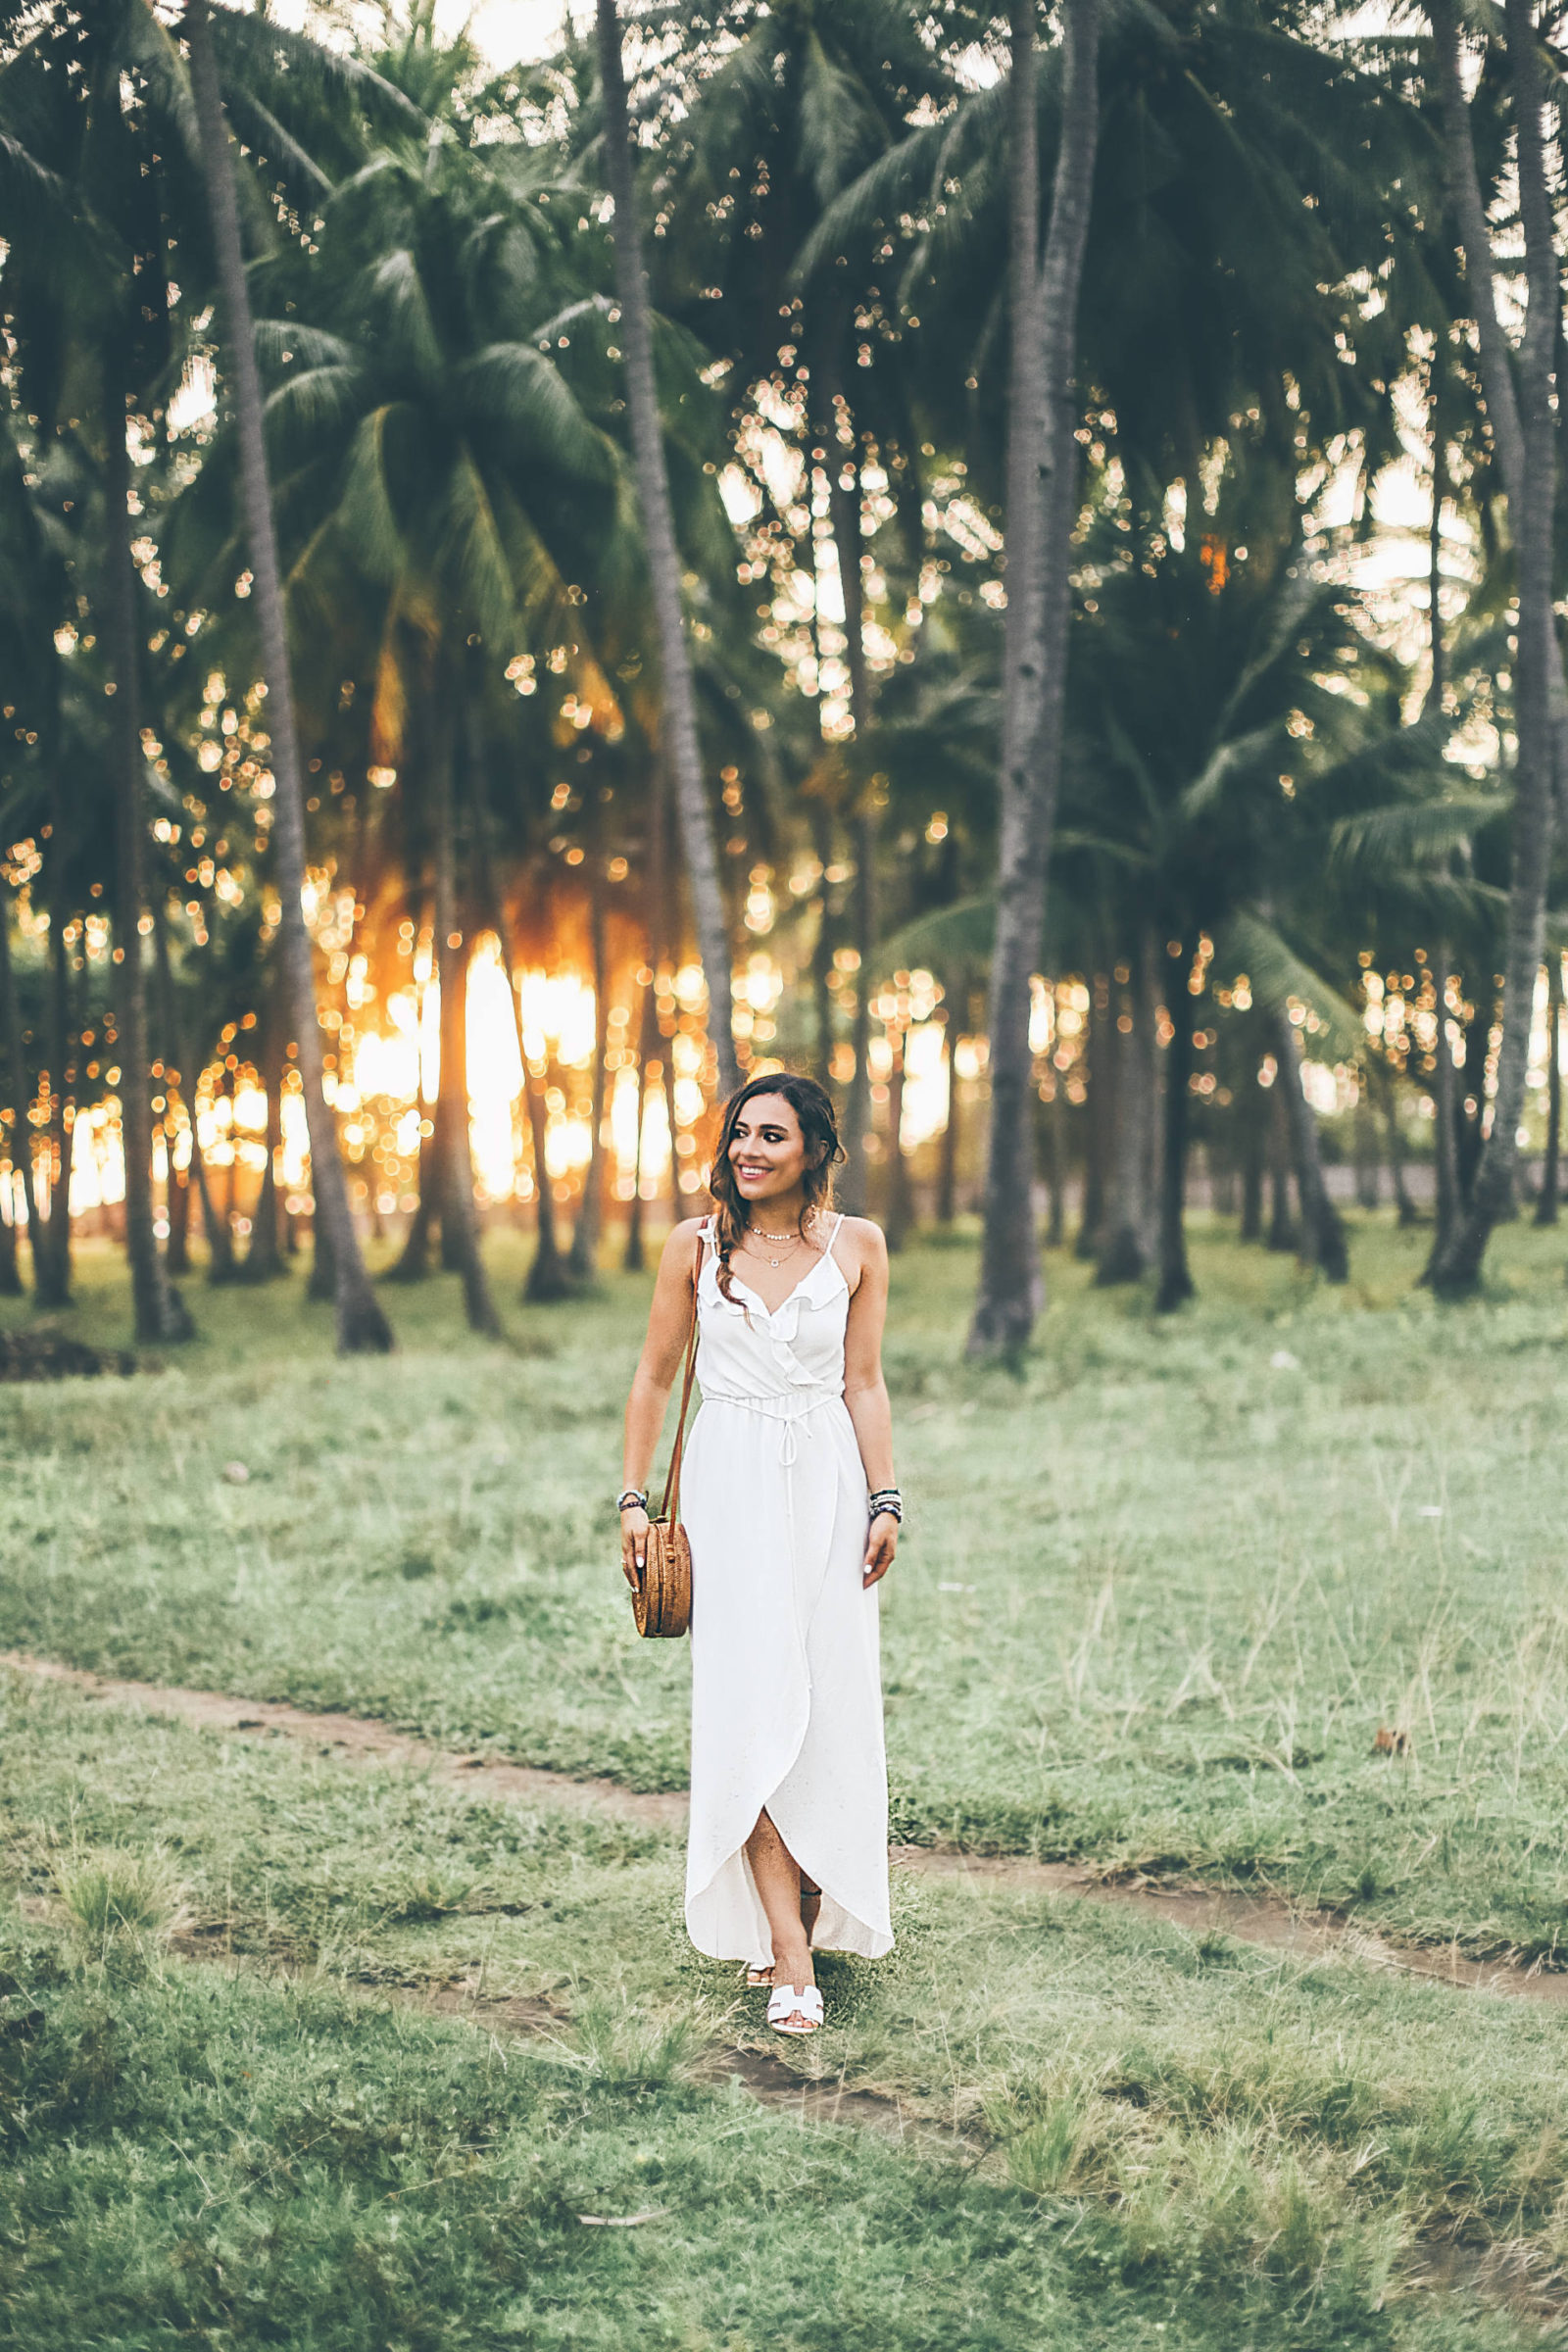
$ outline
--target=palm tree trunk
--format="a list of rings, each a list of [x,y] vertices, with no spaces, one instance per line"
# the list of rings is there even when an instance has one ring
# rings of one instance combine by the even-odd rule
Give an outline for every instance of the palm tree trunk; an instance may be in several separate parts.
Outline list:
[[[1371,1099],[1371,1083],[1364,1065],[1358,1073],[1357,1097],[1352,1113],[1352,1154],[1356,1206],[1363,1211],[1375,1211],[1380,1204],[1382,1165],[1379,1148],[1377,1111]]]
[[[1554,1225],[1558,1220],[1560,1189],[1561,1067],[1563,1017],[1562,956],[1555,949],[1547,956],[1547,1004],[1546,1023],[1547,1068],[1547,1111],[1545,1144],[1541,1186],[1535,1212],[1535,1223],[1539,1226]]]
[[[1532,484],[1531,437],[1522,410],[1540,399],[1525,382],[1523,404],[1516,389],[1514,356],[1498,316],[1495,260],[1477,168],[1465,83],[1463,31],[1455,0],[1432,0],[1427,12],[1432,28],[1448,206],[1462,250],[1480,352],[1485,408],[1512,518],[1524,511],[1540,484]],[[1568,823],[1568,685],[1554,631],[1545,688],[1549,719],[1554,793],[1559,822]],[[1525,30],[1522,12],[1517,25],[1510,20],[1508,49],[1513,75],[1516,122],[1536,107],[1528,141],[1537,160],[1541,159],[1539,68],[1520,56],[1516,32]],[[1549,348],[1544,331],[1536,352],[1548,371],[1554,365],[1560,325],[1554,305]],[[1549,223],[1549,209],[1543,204],[1544,177],[1537,173],[1531,197],[1538,229]],[[1519,354],[1521,380],[1531,343],[1528,334]],[[1545,261],[1538,252],[1535,262],[1544,288]]]
[[[1398,1225],[1402,1231],[1419,1223],[1419,1213],[1407,1186],[1405,1141],[1399,1119],[1397,1082],[1393,1070],[1376,1055],[1364,1067],[1362,1088],[1370,1132],[1369,1149],[1376,1168],[1376,1116],[1381,1118]]]
[[[447,1115],[436,1124],[443,1258],[461,1276],[468,1327],[489,1337],[499,1337],[501,1328],[480,1251],[470,1143],[466,1057],[466,983],[470,944],[461,924],[456,879],[456,825],[452,726],[438,715],[432,748],[433,920],[440,992],[441,1101]]]
[[[1434,1110],[1434,1240],[1421,1280],[1425,1284],[1454,1238],[1461,1216],[1458,1118],[1446,999],[1452,961],[1446,940],[1438,940],[1431,961],[1436,1024],[1432,1092]],[[1428,552],[1430,681],[1424,709],[1440,713],[1448,674],[1442,608],[1442,514],[1447,486],[1446,438],[1444,426],[1443,346],[1440,338],[1431,370],[1430,432],[1432,451],[1432,488]],[[1402,1163],[1394,1157],[1400,1226],[1415,1223],[1415,1210],[1402,1192]],[[1467,118],[1456,118],[1447,127],[1464,133],[1464,153],[1474,181],[1474,161],[1469,146]],[[1387,1102],[1392,1146],[1398,1131],[1391,1092]],[[1445,75],[1451,78],[1456,64],[1451,36],[1448,41]],[[1446,89],[1443,107],[1447,118],[1452,92]]]
[[[158,1024],[165,1095],[163,1127],[168,1174],[166,1187],[169,1232],[165,1254],[170,1276],[186,1276],[191,1270],[189,1248],[190,1167],[181,1174],[175,1171],[173,1152],[178,1131],[176,1092],[181,1102],[190,1098],[188,1112],[194,1145],[194,1088],[186,1086],[184,1041],[175,1001],[168,940],[167,914],[156,888],[152,894]]]
[[[1244,1115],[1241,1148],[1241,1209],[1239,1239],[1245,1243],[1261,1242],[1263,1232],[1262,1216],[1267,1136],[1267,1107],[1254,1084],[1253,1090],[1260,1098]]]
[[[672,1226],[681,1221],[687,1212],[687,1201],[681,1183],[682,1164],[676,1149],[677,1127],[676,1075],[672,1046],[673,1028],[663,1058],[662,1070],[667,1129],[670,1140],[669,1177]]]
[[[1461,1211],[1469,1209],[1483,1148],[1486,1107],[1486,1075],[1492,1029],[1498,1009],[1490,993],[1476,1004],[1464,1030],[1464,1055],[1461,1069],[1462,1097],[1456,1128],[1456,1156]]]
[[[1172,989],[1169,1009],[1173,1032],[1166,1054],[1164,1081],[1164,1130],[1159,1181],[1158,1278],[1155,1312],[1171,1312],[1195,1295],[1195,1288],[1187,1258],[1184,1217],[1188,1152],[1190,1137],[1191,1078],[1193,1063],[1194,1001],[1185,985],[1186,960],[1177,966],[1177,983]]]
[[[237,1088],[234,1068],[225,1066],[221,1081],[222,1090],[229,1109],[228,1131],[230,1140],[230,1152],[225,1170],[223,1215],[225,1224],[231,1233],[235,1230],[238,1213],[239,1133],[237,1114]]]
[[[334,1117],[323,1091],[323,1059],[310,937],[301,901],[306,877],[306,828],[284,605],[268,473],[263,404],[241,243],[233,166],[205,0],[188,0],[185,17],[195,107],[226,338],[225,358],[234,392],[244,509],[269,702],[274,784],[272,841],[280,905],[279,953],[307,1111],[317,1230],[331,1258],[338,1351],[384,1352],[393,1346],[393,1334],[368,1276],[354,1224]]]
[[[1008,564],[997,921],[990,989],[990,1118],[981,1274],[968,1344],[971,1354],[1013,1353],[1027,1343],[1042,1292],[1032,1200],[1032,1056],[1029,1043],[1030,978],[1039,956],[1062,741],[1072,529],[1077,500],[1072,384],[1078,307],[1099,132],[1099,0],[1064,0],[1061,133],[1044,262],[1037,270],[1039,180],[1034,0],[1011,0],[1009,215],[1012,294],[1006,505]]]
[[[590,887],[590,940],[595,1007],[594,1061],[591,1086],[590,1153],[567,1265],[575,1283],[587,1284],[595,1280],[602,1221],[605,1159],[602,1137],[606,1102],[607,1061],[609,1046],[609,976],[605,914],[603,858],[596,820]]]
[[[167,1345],[193,1337],[192,1319],[170,1280],[156,1235],[152,1171],[153,1127],[145,968],[140,926],[145,905],[145,846],[135,573],[128,539],[129,462],[125,442],[123,398],[111,376],[107,398],[105,488],[109,521],[103,574],[106,628],[116,688],[112,709],[112,766],[115,791],[114,980],[124,1187],[125,1232],[136,1338],[144,1344]]]
[[[1555,791],[1564,766],[1556,704],[1565,698],[1552,597],[1552,528],[1556,503],[1557,464],[1553,375],[1559,321],[1559,278],[1542,120],[1544,98],[1538,39],[1530,0],[1506,0],[1507,37],[1528,292],[1524,336],[1518,353],[1519,460],[1509,490],[1509,523],[1515,551],[1518,610],[1514,710],[1517,743],[1502,1022],[1493,1121],[1466,1216],[1431,1274],[1440,1295],[1459,1296],[1477,1289],[1488,1241],[1513,1203],[1520,1121],[1524,1106],[1536,981],[1542,959]],[[1493,422],[1506,367],[1504,353],[1492,356],[1483,325],[1483,382]],[[1474,280],[1483,261],[1465,233],[1466,266]],[[1468,145],[1468,114],[1461,127]]]
[[[72,1106],[76,1071],[73,1033],[69,951],[64,937],[65,919],[58,906],[50,914],[50,1053],[52,1081],[50,1214],[42,1237],[43,1250],[37,1269],[39,1304],[62,1309],[72,1301],[72,1231],[70,1206],[74,1124]]]
[[[530,1303],[554,1301],[570,1296],[574,1289],[565,1253],[562,1250],[557,1230],[553,1188],[547,1162],[548,1137],[548,1110],[544,1079],[529,1069],[524,1049],[525,1101],[529,1123],[536,1196],[536,1248],[524,1285],[523,1298]],[[518,1021],[520,1047],[521,1023],[519,1006]]]
[[[265,1139],[266,1157],[253,1214],[251,1237],[241,1270],[243,1281],[252,1285],[279,1278],[286,1270],[282,1255],[275,1170],[282,1142],[281,1098],[285,1058],[283,1024],[274,982],[263,1016],[264,1028],[260,1042],[261,1077],[267,1103]]]
[[[716,1056],[719,1094],[726,1097],[740,1082],[733,1034],[729,937],[710,808],[703,771],[692,667],[683,615],[679,552],[675,535],[654,370],[650,309],[638,222],[620,29],[615,0],[597,0],[597,24],[606,168],[613,209],[612,241],[635,470],[659,641],[665,733],[664,743],[710,1003],[710,1030]]]
[[[952,1227],[956,1215],[957,1171],[960,1134],[958,1080],[955,1057],[956,1022],[955,1011],[952,1007],[943,1026],[943,1052],[947,1080],[947,1109],[940,1147],[936,1214],[938,1224],[945,1229]]]
[[[525,1109],[529,1125],[535,1194],[536,1251],[523,1287],[523,1298],[530,1303],[552,1302],[570,1295],[572,1286],[559,1243],[547,1154],[548,1110],[543,1080],[530,1069],[520,1000],[516,985],[510,931],[490,854],[488,803],[481,793],[475,797],[475,858],[482,865],[473,878],[475,904],[484,906],[498,944],[512,1008],[519,1055]]]
[[[820,1084],[831,1092],[834,1038],[833,1003],[830,976],[834,965],[828,867],[834,863],[832,812],[821,796],[810,796],[807,808],[814,854],[821,870],[817,891],[818,921],[811,952],[811,987],[815,1025],[814,1070]]]
[[[1271,1252],[1296,1252],[1300,1245],[1300,1232],[1291,1210],[1292,1143],[1289,1114],[1281,1079],[1277,1074],[1269,1103],[1269,1144],[1270,1214],[1266,1246]]]
[[[218,1211],[200,1143],[197,1122],[197,1096],[201,1073],[201,1057],[193,1025],[182,1020],[173,985],[165,908],[155,894],[152,908],[160,1017],[167,1083],[169,1061],[176,1061],[189,1128],[190,1146],[186,1198],[188,1210],[188,1187],[194,1185],[202,1214],[204,1236],[208,1250],[208,1282],[223,1286],[236,1280],[237,1267],[230,1229]]]
[[[215,1286],[229,1285],[237,1279],[237,1261],[234,1254],[231,1230],[220,1211],[213,1196],[211,1178],[196,1130],[195,1104],[191,1103],[191,1172],[195,1179],[202,1214],[204,1235],[208,1251],[208,1283]]]
[[[380,1276],[384,1281],[406,1284],[424,1280],[429,1275],[431,1234],[439,1198],[444,1150],[442,1114],[445,1069],[444,1056],[434,1098],[427,1103],[424,1097],[422,1049],[423,1023],[421,1000],[417,1032],[420,1042],[418,1102],[421,1114],[416,1177],[416,1197],[399,1254]],[[431,970],[433,976],[437,962],[436,934],[431,924]],[[416,923],[423,919],[422,900],[416,896]]]
[[[190,1176],[188,1167],[182,1171],[175,1167],[174,1151],[180,1125],[174,1113],[174,1095],[171,1087],[163,1124],[168,1174],[167,1191],[169,1234],[166,1246],[166,1261],[172,1278],[190,1274],[189,1235]]]
[[[847,1096],[843,1135],[846,1159],[840,1190],[850,1213],[865,1214],[869,1200],[869,1138],[871,1133],[870,1001],[876,966],[877,931],[877,819],[873,784],[862,776],[851,827],[856,872],[851,898],[854,946],[858,956],[853,1031],[854,1069]],[[853,489],[843,487],[844,463],[837,448],[837,401],[829,397],[819,427],[825,452],[830,524],[834,541],[844,613],[852,722],[857,742],[863,746],[871,725],[871,687],[864,641],[864,598],[860,559],[862,531],[858,464],[851,466]],[[831,394],[836,389],[830,375],[823,389]]]
[[[1383,1119],[1398,1226],[1402,1230],[1409,1229],[1419,1222],[1419,1213],[1407,1187],[1404,1139],[1398,1116],[1397,1086],[1392,1071],[1383,1071],[1381,1088]]]
[[[652,973],[655,967],[650,963],[650,980],[643,992],[636,1059],[637,1109],[631,1196],[627,1205],[627,1221],[622,1265],[625,1272],[643,1272],[646,1260],[642,1189],[646,1120],[647,1076],[650,1059],[658,1059],[655,1042],[658,1038],[657,1013]]]
[[[902,1126],[905,1089],[906,1029],[898,1026],[892,1040],[893,1055],[889,1084],[887,1152],[888,1155],[888,1182],[885,1208],[885,1227],[887,1246],[892,1252],[904,1249],[915,1222],[908,1160],[902,1144]]]
[[[1096,1257],[1102,1237],[1115,1136],[1117,1035],[1110,1004],[1109,982],[1097,973],[1090,982],[1091,1006],[1087,1043],[1088,1084],[1085,1169],[1079,1227],[1074,1252],[1081,1260]]]
[[[849,1213],[864,1215],[869,1201],[869,1139],[871,1131],[870,1003],[875,967],[876,908],[876,826],[874,812],[863,808],[854,819],[850,829],[855,853],[855,874],[851,897],[854,937],[859,960],[855,976],[856,990],[852,1031],[853,1069],[846,1098],[843,1142],[846,1157],[841,1190]]]
[[[1439,1262],[1457,1231],[1463,1206],[1458,1151],[1459,1121],[1446,998],[1450,975],[1450,954],[1446,942],[1439,941],[1433,956],[1433,974],[1436,997],[1437,1026],[1433,1079],[1435,1188],[1435,1230],[1433,1246],[1423,1280],[1429,1282],[1433,1265]]]
[[[1274,1016],[1273,1027],[1279,1074],[1293,1153],[1301,1217],[1300,1250],[1304,1261],[1319,1268],[1331,1283],[1342,1283],[1349,1277],[1344,1226],[1325,1185],[1315,1116],[1303,1088],[1303,1054],[1299,1032],[1285,1010]]]
[[[650,934],[658,939],[661,954],[651,956],[656,1022],[661,1037],[660,1054],[669,1151],[668,1180],[670,1192],[671,1229],[682,1220],[685,1209],[680,1184],[680,1161],[676,1151],[677,1129],[673,1040],[677,1026],[673,1020],[667,1039],[658,1016],[658,978],[665,943],[663,926],[668,917],[672,964],[679,939],[678,923],[673,917],[665,879],[667,868],[667,777],[662,761],[656,771],[650,878],[654,893]]]
[[[1145,984],[1152,942],[1142,941],[1133,983],[1124,996],[1125,1014],[1132,1026],[1120,1034],[1116,1057],[1116,1122],[1111,1191],[1096,1281],[1101,1287],[1135,1282],[1143,1277],[1150,1263],[1148,1188],[1151,1170],[1150,1136],[1156,1109],[1157,1049],[1154,1032],[1155,1010],[1151,989]]]
[[[1042,1105],[1044,1113],[1043,1164],[1048,1193],[1047,1250],[1058,1250],[1063,1246],[1065,1235],[1065,1200],[1067,1161],[1065,1135],[1067,1101],[1059,1079],[1050,1102]]]
[[[27,1238],[32,1252],[35,1289],[40,1281],[43,1254],[35,1192],[32,1151],[33,1130],[28,1116],[30,1098],[20,1006],[16,987],[10,929],[11,894],[8,889],[0,901],[0,1012],[3,1016],[8,1084],[8,1105],[12,1114],[11,1157],[22,1178]]]
[[[24,1294],[19,1266],[14,1210],[15,1197],[10,1164],[6,1162],[0,1170],[4,1186],[3,1203],[0,1207],[0,1297],[19,1297]]]

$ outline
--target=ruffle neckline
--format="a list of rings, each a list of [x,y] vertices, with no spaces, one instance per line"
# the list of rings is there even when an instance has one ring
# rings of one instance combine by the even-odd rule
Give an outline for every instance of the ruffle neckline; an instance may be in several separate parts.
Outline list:
[[[835,1255],[826,1250],[776,1309],[770,1311],[745,1279],[732,1271],[731,1280],[746,1298],[727,1298],[718,1284],[716,1261],[710,1250],[705,1250],[704,1280],[710,1280],[710,1297],[721,1312],[760,1319],[778,1369],[789,1386],[819,1386],[816,1376],[800,1363],[792,1349],[798,1334],[800,1310],[824,1268],[829,1266],[843,1288],[848,1289],[847,1281]]]

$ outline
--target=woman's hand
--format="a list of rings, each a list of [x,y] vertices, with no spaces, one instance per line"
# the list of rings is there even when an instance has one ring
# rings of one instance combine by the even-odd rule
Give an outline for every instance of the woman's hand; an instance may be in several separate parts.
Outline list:
[[[640,1589],[647,1555],[647,1544],[650,1523],[646,1509],[630,1507],[620,1512],[622,1568],[628,1585],[634,1592]]]
[[[868,1589],[881,1579],[893,1563],[900,1532],[900,1521],[894,1514],[885,1512],[872,1519],[868,1533],[862,1587]]]

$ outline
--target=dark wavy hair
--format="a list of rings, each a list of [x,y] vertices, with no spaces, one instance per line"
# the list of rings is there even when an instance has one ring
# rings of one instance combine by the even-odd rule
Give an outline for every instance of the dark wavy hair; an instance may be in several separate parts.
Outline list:
[[[833,1105],[827,1091],[812,1077],[781,1071],[750,1079],[726,1101],[709,1177],[709,1191],[715,1204],[714,1233],[718,1287],[732,1302],[730,1256],[746,1233],[749,1205],[739,1197],[729,1154],[738,1114],[750,1101],[773,1095],[789,1103],[797,1116],[808,1151],[803,1185],[805,1204],[801,1220],[802,1233],[831,1203],[833,1167],[846,1157],[839,1139]]]

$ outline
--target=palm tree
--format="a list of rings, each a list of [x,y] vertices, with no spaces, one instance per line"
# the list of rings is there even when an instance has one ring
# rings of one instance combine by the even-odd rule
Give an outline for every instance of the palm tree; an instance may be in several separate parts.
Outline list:
[[[269,695],[275,785],[273,838],[280,901],[279,949],[304,1091],[317,1219],[332,1266],[337,1343],[340,1352],[384,1352],[393,1346],[392,1332],[368,1279],[354,1223],[333,1116],[324,1095],[324,1072],[311,942],[302,906],[306,877],[305,801],[295,725],[288,637],[268,469],[263,404],[229,141],[205,0],[189,0],[185,19],[196,115],[217,256],[221,310],[227,328],[225,357],[233,385],[247,533]]]
[[[1068,0],[1064,12],[1062,123],[1045,251],[1037,265],[1039,183],[1034,0],[1014,0],[1010,14],[1012,93],[1010,106],[1011,370],[1008,403],[1007,514],[1008,584],[1004,693],[997,929],[991,968],[991,1105],[979,1288],[967,1345],[972,1355],[1016,1352],[1028,1339],[1037,1305],[1039,1262],[1032,1202],[1032,1056],[1029,1040],[1030,976],[1039,956],[1062,744],[1071,535],[1078,500],[1072,378],[1077,347],[1077,318],[1099,129],[1099,0]]]
[[[1562,1089],[1561,1072],[1564,1019],[1561,950],[1553,942],[1546,958],[1548,992],[1546,1017],[1547,1080],[1546,1135],[1542,1178],[1534,1221],[1539,1226],[1556,1225],[1559,1213]]]
[[[740,1080],[733,1036],[730,948],[710,811],[703,772],[692,666],[684,623],[680,568],[655,378],[649,296],[641,247],[617,0],[596,0],[607,175],[614,208],[612,231],[626,386],[637,484],[660,649],[665,753],[710,1000],[710,1024],[721,1094],[729,1094]]]
[[[137,587],[128,539],[129,469],[122,418],[123,402],[109,401],[107,418],[105,592],[116,690],[114,701],[117,869],[115,916],[124,1173],[126,1237],[137,1339],[163,1344],[192,1337],[190,1315],[172,1285],[155,1231],[152,1181],[153,1131],[143,923],[146,905],[141,706],[136,610]]]
[[[795,535],[775,510],[775,569],[822,571],[829,554],[842,605],[842,633],[825,619],[820,579],[814,607],[819,710],[836,701],[850,729],[840,757],[822,758],[812,784],[826,835],[836,814],[848,820],[854,867],[846,930],[860,960],[852,1028],[854,1066],[845,1108],[843,1197],[853,1209],[866,1206],[871,1101],[869,977],[878,959],[880,736],[876,729],[863,564],[868,537],[880,534],[862,488],[862,461],[873,456],[884,481],[907,482],[913,430],[909,394],[915,376],[898,321],[880,296],[873,237],[834,245],[822,236],[826,220],[856,183],[910,135],[915,115],[944,111],[956,90],[946,57],[896,0],[801,0],[785,10],[733,9],[704,30],[702,47],[718,55],[682,62],[681,104],[660,170],[661,204],[669,217],[661,251],[661,297],[721,355],[748,395],[794,393],[784,344],[794,347],[804,393],[795,410],[804,477],[822,491],[826,517],[811,516],[808,546],[783,553]],[[820,687],[823,653],[842,642],[844,688],[832,699]]]
[[[1480,201],[1468,109],[1460,82],[1457,25],[1446,0],[1434,0],[1432,14],[1442,87],[1451,201],[1473,289],[1487,403],[1508,490],[1509,523],[1517,569],[1518,618],[1514,702],[1517,746],[1502,1027],[1493,1122],[1465,1216],[1430,1271],[1439,1294],[1457,1297],[1477,1288],[1488,1240],[1513,1200],[1536,984],[1542,960],[1555,789],[1568,777],[1568,711],[1552,597],[1552,532],[1558,487],[1553,377],[1560,339],[1560,287],[1542,115],[1544,96],[1537,33],[1528,0],[1507,0],[1506,22],[1528,304],[1514,383],[1512,360],[1496,315],[1491,242]]]
[[[458,894],[454,808],[454,731],[450,710],[433,713],[436,734],[431,746],[433,874],[433,924],[441,1002],[442,1085],[450,1107],[440,1135],[445,1158],[441,1191],[443,1234],[464,1284],[466,1308],[470,1327],[495,1338],[502,1330],[479,1250],[469,1137],[466,1004],[468,956]]]
[[[279,377],[270,408],[281,465],[278,504],[296,553],[290,582],[300,610],[320,615],[327,644],[346,602],[357,610],[358,658],[372,676],[369,757],[397,770],[416,862],[451,869],[452,920],[437,919],[445,1050],[427,1189],[400,1271],[422,1272],[424,1221],[439,1200],[444,1259],[461,1271],[475,1327],[492,1326],[472,1206],[461,1027],[468,950],[450,950],[452,932],[474,933],[460,917],[454,827],[490,837],[486,689],[514,659],[558,656],[603,730],[618,722],[617,698],[597,657],[580,602],[616,568],[624,542],[619,453],[555,363],[556,330],[582,308],[578,250],[563,251],[545,207],[493,174],[444,128],[416,151],[383,150],[325,206],[322,267],[291,277],[303,318],[281,315],[262,331]],[[462,790],[449,777],[455,748],[461,752]],[[309,323],[311,306],[335,327]]]
[[[91,408],[101,462],[102,546],[98,556],[104,636],[111,661],[111,771],[116,786],[114,907],[126,1242],[137,1339],[163,1345],[191,1337],[191,1320],[172,1285],[157,1239],[153,1208],[151,1082],[143,945],[145,836],[138,582],[130,549],[128,410],[168,376],[175,339],[162,218],[163,176],[140,97],[126,104],[123,90],[157,71],[168,38],[143,8],[129,0],[88,33],[59,11],[38,13],[7,65],[0,106],[15,125],[13,159],[24,154],[56,196],[57,214],[42,244],[27,244],[19,273],[24,372],[52,430],[64,428],[67,402]]]
[[[1375,920],[1440,910],[1453,930],[1470,915],[1466,894],[1426,877],[1494,801],[1455,794],[1442,756],[1449,722],[1435,712],[1411,728],[1398,725],[1401,674],[1366,639],[1356,605],[1303,544],[1293,470],[1238,438],[1212,490],[1212,513],[1177,546],[1163,515],[1100,488],[1081,555],[1093,590],[1074,623],[1071,748],[1058,854],[1063,884],[1087,900],[1098,885],[1128,982],[1150,930],[1175,952],[1157,959],[1172,1032],[1164,1065],[1158,1303],[1170,1307],[1190,1293],[1182,1218],[1199,1034],[1219,1023],[1218,974],[1247,972],[1253,1008],[1246,1014],[1247,1085],[1269,1054],[1302,1208],[1301,1252],[1331,1279],[1345,1278],[1345,1241],[1319,1166],[1315,1119],[1302,1088],[1303,1020],[1348,1058],[1365,1052],[1365,1030],[1335,983]],[[1117,1154],[1137,1158],[1141,1146],[1123,1127]]]

